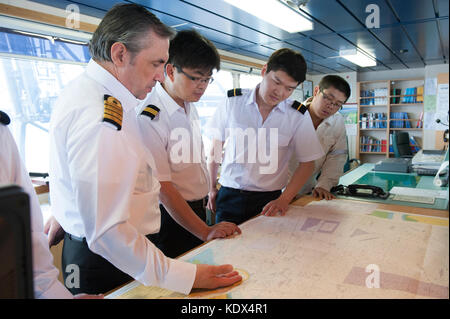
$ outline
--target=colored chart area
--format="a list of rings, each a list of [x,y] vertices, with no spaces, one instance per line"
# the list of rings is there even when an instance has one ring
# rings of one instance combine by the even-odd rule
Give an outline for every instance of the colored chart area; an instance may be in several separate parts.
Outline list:
[[[377,211],[374,211],[369,215],[374,216],[387,219],[392,219],[392,218],[394,214],[389,212],[384,211],[380,211],[376,210]]]
[[[400,220],[408,222],[416,222],[440,226],[444,226],[449,227],[449,222],[448,218],[443,218],[427,216],[420,215],[414,214],[408,214],[397,212],[392,212],[381,210],[375,210],[368,215],[386,219],[391,219]]]
[[[245,280],[240,284],[220,290],[211,291],[207,290],[194,291],[188,296],[136,284],[119,293],[120,298],[317,298],[449,298],[449,236],[448,219],[397,212],[386,211],[376,208],[378,204],[344,200],[323,201],[313,202],[304,207],[291,206],[285,216],[272,217],[260,216],[241,225],[242,234],[233,238],[213,240],[180,258],[193,263],[231,264],[240,271]]]
[[[402,216],[403,220],[408,221],[418,222],[425,223],[433,225],[445,226],[449,227],[449,223],[448,219],[438,218],[425,216],[417,215],[409,215],[405,214]]]

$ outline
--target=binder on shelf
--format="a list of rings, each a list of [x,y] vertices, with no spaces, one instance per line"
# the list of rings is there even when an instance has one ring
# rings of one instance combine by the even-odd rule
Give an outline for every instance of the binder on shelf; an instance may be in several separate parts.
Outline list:
[[[394,97],[392,99],[391,103],[394,104],[399,104],[400,102],[400,97],[399,97],[401,94],[401,89],[397,88],[393,88],[395,89],[392,89],[392,95],[394,95]]]
[[[392,153],[393,153],[393,143],[392,145],[393,139],[393,133],[390,133],[389,136],[389,152]]]
[[[366,129],[367,127],[367,114],[365,113],[361,115],[361,129]]]
[[[412,152],[416,152],[415,153],[419,151],[420,149],[419,145],[415,139],[414,136],[410,136],[410,140],[411,148]]]
[[[386,152],[387,148],[387,142],[384,138],[382,141],[381,139],[381,152]]]
[[[418,87],[417,88],[417,97],[416,99],[417,103],[423,103],[424,101],[424,96],[423,98],[424,90],[424,86],[420,86]]]
[[[409,95],[409,88],[406,88],[405,91],[405,95],[404,93],[405,97],[404,95],[401,100],[401,103],[406,103],[404,104],[408,103],[408,96],[405,96],[407,95]]]
[[[411,124],[409,120],[408,114],[405,112],[403,112],[403,119],[406,121],[403,121],[403,127],[407,128],[411,128]]]
[[[423,112],[421,112],[421,113],[418,120],[416,124],[416,128],[422,128],[423,126]]]

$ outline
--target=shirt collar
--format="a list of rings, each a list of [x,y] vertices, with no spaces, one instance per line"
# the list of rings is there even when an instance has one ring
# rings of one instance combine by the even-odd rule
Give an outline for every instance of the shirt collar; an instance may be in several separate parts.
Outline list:
[[[175,101],[167,92],[159,82],[155,85],[155,89],[157,93],[160,98],[161,102],[169,115],[170,116],[172,116],[176,111],[180,111],[185,112],[185,110],[181,107]],[[186,114],[189,114],[190,108],[190,103],[185,102]]]
[[[254,103],[255,106],[257,106],[256,99],[256,92],[258,88],[259,90],[260,84],[259,84],[254,88],[252,89],[250,93],[246,102],[246,105],[249,105]],[[286,110],[286,106],[288,103],[292,103],[292,101],[288,99],[287,99],[283,101],[282,101],[275,106],[274,108],[275,110],[277,109],[284,113]]]
[[[108,71],[99,64],[92,59],[88,63],[86,70],[87,75],[94,80],[102,85],[114,98],[118,99],[122,106],[125,111],[128,111],[135,108],[141,101],[136,98],[125,86],[121,83]]]

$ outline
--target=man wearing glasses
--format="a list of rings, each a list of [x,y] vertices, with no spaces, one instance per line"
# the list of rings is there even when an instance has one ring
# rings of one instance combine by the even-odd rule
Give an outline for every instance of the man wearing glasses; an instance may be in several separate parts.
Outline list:
[[[150,239],[165,255],[173,258],[213,238],[225,237],[241,231],[234,223],[224,222],[209,227],[206,223],[206,205],[209,186],[207,169],[201,136],[199,116],[193,103],[201,98],[209,84],[213,82],[212,71],[220,69],[220,56],[212,43],[194,30],[179,31],[170,44],[168,61],[165,67],[165,77],[163,82],[157,84],[152,92],[138,109],[138,121],[145,144],[152,154],[156,170],[156,176],[161,185],[160,196],[161,224],[160,232]]]
[[[337,112],[348,99],[351,93],[349,84],[341,77],[334,75],[329,75],[322,78],[318,85],[314,88],[313,95],[303,103],[307,106],[315,129],[325,154],[325,155],[315,161],[315,166],[314,173],[298,194],[305,194],[312,191],[312,195],[316,198],[330,200],[335,198],[330,192],[331,188],[338,184],[339,179],[343,173],[343,168],[347,158],[347,142],[344,118]],[[295,169],[295,161],[293,158],[290,163],[290,173]]]

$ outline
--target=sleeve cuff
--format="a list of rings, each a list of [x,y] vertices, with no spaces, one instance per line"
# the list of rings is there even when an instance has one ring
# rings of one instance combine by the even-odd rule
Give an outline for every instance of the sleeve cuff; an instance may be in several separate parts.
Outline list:
[[[167,280],[162,283],[162,287],[170,290],[175,291],[188,295],[192,289],[196,275],[197,267],[195,264],[173,259],[170,259],[170,265],[169,270],[166,276]]]
[[[333,186],[332,183],[330,183],[318,181],[318,182],[314,188],[319,187],[320,187],[324,189],[329,192],[332,186]]]

